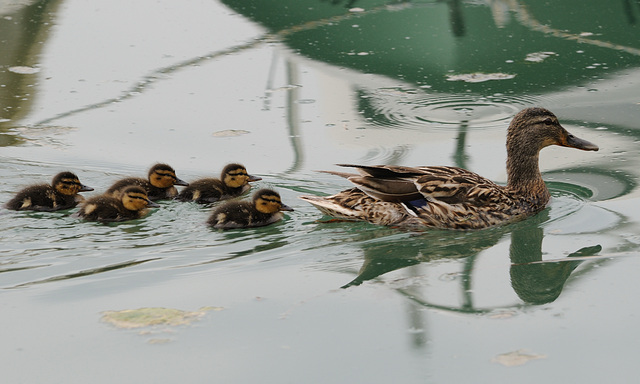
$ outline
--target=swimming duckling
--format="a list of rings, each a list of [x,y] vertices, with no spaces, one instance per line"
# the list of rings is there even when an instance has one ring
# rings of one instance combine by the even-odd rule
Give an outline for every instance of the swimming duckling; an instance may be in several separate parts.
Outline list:
[[[277,192],[269,189],[260,189],[253,194],[252,201],[232,201],[220,206],[214,210],[207,222],[210,226],[220,229],[246,228],[264,226],[277,222],[283,218],[283,213],[280,211],[293,211],[293,209],[282,203],[280,196]]]
[[[176,199],[182,201],[192,201],[203,204],[216,202],[222,200],[241,195],[251,188],[248,184],[250,182],[262,180],[260,177],[249,175],[246,169],[243,165],[234,163],[226,165],[221,174],[221,178],[205,178],[199,179],[193,182],[179,193]]]
[[[125,188],[131,185],[141,186],[146,190],[148,198],[153,201],[172,198],[176,196],[178,192],[174,185],[185,186],[189,184],[178,178],[173,168],[166,164],[159,163],[151,167],[148,174],[148,180],[141,178],[125,178],[114,183],[105,193],[106,195],[119,196]]]
[[[6,209],[17,210],[53,211],[69,209],[74,207],[85,198],[77,194],[80,192],[93,191],[94,189],[81,183],[76,175],[70,172],[62,172],[53,177],[51,185],[43,184],[30,186],[18,192],[15,197],[5,204]]]
[[[159,207],[158,204],[148,199],[146,191],[141,186],[130,186],[125,188],[120,197],[115,197],[111,195],[104,195],[93,197],[84,202],[77,216],[90,221],[109,222],[113,222],[137,219],[143,217],[148,211],[148,207]]]

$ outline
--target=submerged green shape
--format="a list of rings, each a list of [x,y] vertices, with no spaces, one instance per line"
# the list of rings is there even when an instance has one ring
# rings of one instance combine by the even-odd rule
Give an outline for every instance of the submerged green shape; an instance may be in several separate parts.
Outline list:
[[[102,321],[109,323],[119,328],[128,329],[159,325],[177,326],[180,325],[188,325],[204,316],[207,311],[220,308],[208,307],[204,307],[197,311],[192,312],[169,308],[155,307],[150,307],[146,308],[132,309],[117,311],[107,311],[103,312]]]

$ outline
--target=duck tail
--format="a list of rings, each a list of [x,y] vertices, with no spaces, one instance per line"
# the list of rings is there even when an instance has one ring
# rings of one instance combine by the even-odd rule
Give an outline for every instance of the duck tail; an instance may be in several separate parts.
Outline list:
[[[306,195],[304,196],[299,196],[299,198],[311,204],[324,214],[337,218],[347,220],[363,220],[362,212],[354,209],[348,206],[341,205],[332,200],[332,196],[327,197],[313,196]]]

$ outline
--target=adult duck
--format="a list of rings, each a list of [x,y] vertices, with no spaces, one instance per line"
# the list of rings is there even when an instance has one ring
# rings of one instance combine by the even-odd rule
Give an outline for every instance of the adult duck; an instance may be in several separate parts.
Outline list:
[[[548,146],[555,145],[590,151],[598,151],[598,146],[571,134],[561,126],[554,114],[543,108],[527,108],[515,115],[508,128],[507,141],[507,186],[501,186],[473,172],[461,168],[448,166],[432,166],[420,167],[340,165],[357,169],[358,174],[324,171],[346,178],[357,186],[328,197],[304,196],[299,197],[312,204],[325,214],[341,219],[367,221],[374,224],[407,227],[432,227],[446,229],[480,229],[519,220],[537,213],[545,208],[550,198],[550,194],[542,178],[539,168],[539,151]]]

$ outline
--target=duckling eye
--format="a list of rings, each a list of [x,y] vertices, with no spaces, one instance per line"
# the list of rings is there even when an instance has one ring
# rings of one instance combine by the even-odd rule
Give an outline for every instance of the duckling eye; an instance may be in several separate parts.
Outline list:
[[[554,123],[552,119],[551,118],[547,118],[543,120],[542,123],[546,125],[553,125]]]

